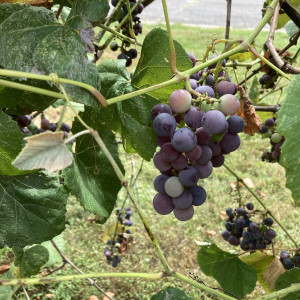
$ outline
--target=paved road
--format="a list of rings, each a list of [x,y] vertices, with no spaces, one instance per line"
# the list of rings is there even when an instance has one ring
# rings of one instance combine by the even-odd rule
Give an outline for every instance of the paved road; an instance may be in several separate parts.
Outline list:
[[[170,22],[173,23],[180,23],[212,27],[213,26],[225,26],[227,0],[167,0]],[[261,8],[262,10],[264,0],[232,0],[232,8],[231,27],[236,28],[254,28],[261,18]],[[146,9],[145,9],[141,15],[142,20],[147,23],[157,23],[164,22],[164,19],[161,1],[160,0],[156,0]]]

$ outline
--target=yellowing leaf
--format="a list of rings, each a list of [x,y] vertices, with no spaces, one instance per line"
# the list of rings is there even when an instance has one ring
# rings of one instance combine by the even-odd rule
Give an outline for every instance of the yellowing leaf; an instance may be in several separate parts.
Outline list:
[[[64,134],[63,132],[45,132],[37,135],[25,138],[28,142],[21,152],[19,154],[12,164],[16,167],[21,170],[31,170],[41,168],[43,168],[50,172],[64,169],[72,163],[73,157],[72,153],[68,150],[63,140]]]
[[[271,262],[269,266],[265,271],[263,275],[263,280],[267,282],[268,284],[268,286],[271,291],[275,290],[275,283],[278,278],[281,274],[285,273],[285,270],[282,264],[278,259],[279,258],[274,258],[272,262]]]
[[[253,53],[248,51],[246,52],[238,53],[233,55],[228,58],[231,60],[236,60],[240,62],[243,62],[249,59],[251,59],[253,62],[256,58],[253,54]],[[240,44],[236,44],[231,47],[231,49],[237,48],[236,47]],[[251,43],[251,47],[255,48],[253,43],[252,45]]]

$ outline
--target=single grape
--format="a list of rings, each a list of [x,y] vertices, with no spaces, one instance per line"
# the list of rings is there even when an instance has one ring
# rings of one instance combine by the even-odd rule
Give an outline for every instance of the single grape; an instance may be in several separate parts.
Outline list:
[[[157,104],[152,108],[151,113],[151,119],[154,120],[157,115],[163,113],[167,113],[171,115],[172,115],[172,111],[170,107],[166,104],[161,103]]]
[[[257,229],[257,230],[252,231],[252,237],[256,240],[261,238],[262,236],[261,231]]]
[[[236,237],[232,235],[231,234],[228,238],[229,245],[230,244],[234,246],[236,246],[240,245],[240,240]]]
[[[223,138],[221,142],[220,143],[222,150],[226,152],[232,152],[238,149],[241,143],[239,135],[236,134],[226,133]]]
[[[53,123],[49,124],[49,125],[48,129],[53,132],[55,132],[57,127],[57,124]]]
[[[201,157],[197,160],[197,164],[203,164],[203,165],[208,163],[211,160],[212,156],[212,151],[210,147],[206,145],[201,145],[202,153]]]
[[[179,180],[177,176],[171,176],[165,183],[165,190],[168,195],[172,197],[178,197],[182,194],[184,190],[184,186],[182,184]]]
[[[188,160],[186,156],[181,153],[180,153],[177,158],[176,160],[175,160],[171,163],[173,168],[176,170],[181,170],[185,169],[188,165]]]
[[[37,134],[45,132],[44,131],[44,130],[40,128],[38,129],[37,129],[35,133]]]
[[[192,205],[196,206],[200,206],[201,205],[206,201],[207,195],[206,191],[203,187],[199,186],[192,186],[190,189],[191,195],[192,193],[193,200]]]
[[[233,134],[236,134],[243,131],[244,127],[244,120],[240,117],[236,115],[232,116],[231,116],[227,119],[228,127],[228,131]]]
[[[271,82],[272,78],[269,74],[265,74],[259,79],[259,83],[262,85],[266,84],[270,82]]]
[[[155,190],[161,194],[166,194],[164,185],[165,185],[166,180],[170,177],[166,175],[158,175],[155,179],[153,185],[154,183],[154,186]]]
[[[202,118],[204,114],[204,112],[203,110],[199,110],[195,107],[191,107],[185,114],[184,116],[184,120],[186,124],[190,127],[194,129],[196,129],[202,126]]]
[[[227,221],[225,224],[225,228],[229,231],[231,231],[233,228],[233,224],[231,222]]]
[[[192,62],[192,63],[193,68],[196,64],[196,58],[194,54],[189,52],[187,52],[188,55],[191,62]]]
[[[157,212],[162,215],[166,215],[172,212],[174,208],[174,205],[171,197],[167,195],[158,193],[158,194],[155,195],[153,201],[153,206],[156,212]]]
[[[217,84],[216,89],[220,97],[226,94],[228,94],[235,95],[237,91],[237,87],[234,83],[226,81],[221,81]]]
[[[69,133],[71,128],[70,125],[67,124],[63,122],[61,125],[61,130],[66,132]]]
[[[187,91],[183,89],[177,89],[179,90],[175,90],[170,96],[169,101],[170,106],[172,110],[173,111],[177,113],[183,113],[187,112],[190,108],[191,106],[191,102],[192,98],[190,93]]]
[[[243,239],[240,244],[241,249],[245,251],[247,251],[249,248],[249,241],[247,241],[244,239]]]
[[[160,171],[166,171],[172,168],[171,163],[167,161],[162,158],[161,152],[157,152],[154,157],[153,160],[154,166]]]
[[[179,129],[175,131],[172,137],[171,142],[173,146],[177,151],[182,152],[188,152],[192,150],[196,145],[197,143],[197,139],[195,133],[191,130],[187,128],[179,128]]]
[[[242,236],[245,241],[250,241],[251,239],[251,233],[246,231],[245,232],[244,231]]]
[[[131,59],[135,59],[137,56],[138,55],[137,50],[132,48],[133,49],[129,49],[129,52],[128,50],[127,54]]]
[[[264,124],[263,124],[260,130],[258,131],[263,134],[268,132],[268,127]]]
[[[264,219],[263,223],[267,226],[272,226],[273,222],[274,222],[272,218],[268,217]]]
[[[44,118],[41,120],[41,128],[44,130],[48,130],[49,129],[50,121],[48,119]]]
[[[126,61],[126,67],[130,66],[132,63],[132,59],[127,55],[123,53],[120,53],[117,58],[120,59],[125,59]]]
[[[281,263],[284,259],[290,258],[290,255],[288,251],[282,251],[280,255],[280,259]]]
[[[300,265],[300,254],[296,255],[293,257],[293,262],[298,268]]]
[[[282,263],[285,268],[285,269],[289,270],[294,268],[295,266],[292,261],[288,258],[287,258],[283,260]]]
[[[215,156],[213,156],[211,160],[213,167],[220,167],[224,164],[225,160],[225,158],[223,154],[221,152],[219,155]]]
[[[199,81],[201,77],[199,74],[200,73],[195,73],[191,75],[190,78],[191,79],[195,79],[193,80]]]
[[[265,231],[264,238],[269,241],[270,241],[274,238],[275,238],[277,234],[276,234],[275,230],[271,229],[269,229]]]
[[[171,162],[175,161],[178,157],[179,156],[179,152],[174,149],[171,142],[162,144],[160,152],[163,159],[167,161]]]
[[[213,170],[213,167],[211,161],[210,161],[206,164],[199,164],[196,162],[198,161],[194,162],[193,166],[198,170],[199,174],[199,178],[202,179],[206,178],[210,176]]]
[[[221,148],[220,144],[216,142],[210,141],[209,144],[209,146],[212,152],[212,156],[216,156],[220,154],[221,154]]]
[[[32,120],[30,115],[22,115],[24,116],[20,116],[17,120],[18,125],[21,127],[26,127],[30,125],[31,121]]]
[[[171,136],[161,137],[163,136],[157,136],[156,138],[156,142],[160,147],[166,143],[172,142],[171,141]]]
[[[235,221],[235,227],[238,228],[244,228],[245,224],[245,220],[242,218],[237,218]]]
[[[179,197],[175,197],[173,198],[173,202],[176,208],[182,209],[186,209],[191,206],[193,201],[193,197],[189,190],[184,190],[184,191]]]
[[[190,84],[192,89],[194,90],[199,86],[197,80],[194,79],[190,79]]]
[[[273,127],[275,124],[275,122],[273,118],[269,118],[265,121],[265,125],[268,127]]]
[[[199,179],[199,173],[197,169],[193,167],[188,167],[188,168],[179,172],[178,177],[181,183],[186,186],[188,187],[195,186],[197,183]]]
[[[110,49],[113,51],[117,51],[118,47],[119,47],[117,43],[116,42],[112,42],[110,45]]]
[[[248,210],[253,210],[254,208],[254,207],[253,203],[247,203],[246,206]]]
[[[209,86],[205,85],[201,86],[200,86],[195,89],[195,91],[203,95],[208,95],[206,96],[210,97],[214,98],[215,96],[214,90]]]
[[[211,134],[206,130],[202,127],[200,128],[198,128],[195,133],[197,138],[197,144],[202,145],[207,145],[209,142],[211,138]]]
[[[220,97],[219,101],[220,101],[218,106],[219,110],[225,114],[226,115],[234,115],[239,110],[240,106],[240,101],[234,96],[230,94],[226,94],[221,97]]]
[[[208,86],[213,87],[214,85],[214,76],[210,74],[211,75],[208,75],[205,79],[205,85]]]
[[[202,148],[198,145],[196,145],[195,148],[190,151],[185,153],[187,159],[192,160],[196,160],[200,159],[200,158],[202,154]]]
[[[229,232],[226,230],[225,230],[222,232],[222,236],[225,241],[228,241],[228,239],[230,236],[230,232]]]
[[[279,133],[275,132],[276,133],[273,133],[271,137],[271,141],[276,144],[281,142],[282,138],[282,137]]]
[[[161,113],[157,115],[153,121],[153,127],[156,133],[160,136],[171,136],[174,132],[176,128],[176,122],[175,118],[171,115],[167,113]]]
[[[254,222],[252,222],[249,227],[251,231],[259,230],[258,229],[258,225]]]
[[[246,216],[247,214],[247,212],[244,208],[240,207],[236,209],[236,211],[237,215],[242,216]]]
[[[227,121],[223,113],[217,110],[212,110],[205,113],[202,119],[203,127],[203,128],[211,134],[219,134],[223,133],[227,130],[228,126]]]
[[[175,217],[179,220],[181,221],[185,221],[189,220],[193,217],[194,213],[194,209],[192,205],[191,206],[185,209],[180,209],[176,207],[175,207],[173,212]]]

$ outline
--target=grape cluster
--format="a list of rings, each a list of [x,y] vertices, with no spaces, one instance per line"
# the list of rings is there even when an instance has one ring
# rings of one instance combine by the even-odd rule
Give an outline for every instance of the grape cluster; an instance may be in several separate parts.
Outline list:
[[[227,208],[226,211],[228,218],[225,224],[226,231],[225,229],[222,233],[222,236],[224,240],[228,241],[228,243],[234,246],[240,246],[241,249],[245,251],[249,250],[264,249],[267,247],[276,236],[276,233],[274,229],[270,228],[273,224],[273,219],[269,217],[263,219],[263,223],[258,223],[251,220],[251,217],[255,215],[254,206],[252,203],[247,203],[246,208],[240,207],[234,210],[231,208]],[[249,211],[253,211],[252,213]]]
[[[32,134],[31,133],[31,131],[26,127],[30,126],[32,119],[30,115],[24,115],[20,116],[13,116],[13,120],[14,119],[16,120],[18,125],[23,133],[23,134],[28,135]]]
[[[120,59],[125,59],[126,61],[126,66],[129,67],[132,63],[132,59],[133,59],[137,58],[138,54],[136,49],[132,48],[128,50],[126,50],[126,46],[127,47],[131,44],[124,41],[123,41],[121,46],[119,47],[119,46],[116,42],[112,42],[110,45],[110,49],[113,51],[117,51],[118,49],[119,48],[121,49],[121,53],[119,54],[117,58]]]
[[[132,220],[130,219],[132,215],[131,207],[127,207],[124,213],[121,208],[116,209],[117,220],[117,224],[116,231],[120,223],[122,230],[122,232],[117,235],[117,231],[112,238],[112,239],[107,240],[106,245],[104,250],[104,254],[106,258],[108,263],[115,267],[121,262],[121,257],[117,254],[115,253],[121,253],[126,250],[128,242],[129,237],[132,233],[132,229],[126,228],[132,226],[133,224]]]
[[[282,135],[277,132],[275,127],[276,123],[276,118],[268,118],[262,126],[260,133],[265,137],[271,138],[270,139],[271,146],[271,150],[263,152],[262,157],[261,156],[262,161],[274,162],[278,162],[280,158],[281,152],[280,146],[284,143],[285,139]]]
[[[299,251],[294,254],[294,256],[290,255],[291,254],[287,251],[282,251],[280,255],[280,260],[285,269],[288,270],[292,269],[296,267],[300,268],[300,253]]]
[[[218,108],[221,110],[210,110],[206,112],[199,107],[192,106],[192,96],[187,90],[179,89],[170,94],[169,105],[163,104],[158,104],[153,107],[151,113],[151,117],[153,121],[153,127],[157,135],[157,143],[160,149],[155,155],[153,159],[154,165],[162,173],[154,179],[154,187],[157,192],[153,200],[154,209],[160,214],[165,215],[173,211],[175,216],[178,220],[185,221],[191,219],[194,213],[194,206],[200,206],[206,201],[206,192],[204,188],[197,185],[199,179],[203,179],[210,176],[214,167],[219,167],[223,165],[225,158],[223,156],[237,150],[240,145],[240,139],[238,133],[242,131],[244,127],[244,123],[243,119],[235,115],[239,108],[239,100],[235,98],[233,94],[225,94],[221,96]],[[232,115],[233,115],[226,119],[226,115]],[[209,97],[206,92],[204,97]]]

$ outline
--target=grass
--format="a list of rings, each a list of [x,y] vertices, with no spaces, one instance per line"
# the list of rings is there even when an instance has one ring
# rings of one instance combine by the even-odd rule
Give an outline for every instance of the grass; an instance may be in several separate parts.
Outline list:
[[[203,206],[196,208],[193,220],[186,222],[177,222],[173,215],[161,216],[155,213],[152,206],[152,199],[155,194],[152,183],[158,172],[151,162],[145,162],[140,176],[138,180],[139,192],[139,202],[153,230],[170,265],[176,270],[186,275],[190,271],[198,275],[208,286],[219,287],[216,281],[205,276],[201,271],[197,263],[198,242],[204,242],[215,243],[224,250],[236,251],[235,247],[228,246],[222,239],[220,234],[224,226],[224,214],[226,207],[238,207],[238,194],[231,189],[236,179],[223,168],[215,169],[212,175],[200,183],[207,190],[208,198]],[[135,232],[133,245],[122,255],[122,261],[116,270],[107,264],[103,254],[104,244],[102,240],[104,234],[116,220],[114,213],[105,225],[99,225],[93,222],[93,216],[82,209],[74,198],[70,198],[67,207],[67,226],[63,235],[65,242],[65,254],[80,268],[86,273],[97,272],[160,272],[162,267],[139,218],[134,211],[133,219]],[[255,192],[262,197],[266,206],[273,210],[275,214],[295,238],[299,237],[299,226],[300,214],[299,209],[295,209],[294,204],[290,191],[285,188],[285,177],[284,170],[280,165],[267,163],[260,160],[261,153],[269,148],[269,141],[258,136],[251,137],[242,134],[242,144],[239,150],[226,157],[226,164],[234,170],[243,178],[249,178],[253,183]],[[105,291],[115,293],[114,299],[146,300],[166,286],[172,286],[183,289],[193,299],[215,299],[198,290],[171,278],[166,278],[159,281],[148,281],[137,279],[110,279],[96,280],[97,284]],[[70,299],[74,300],[87,299],[92,295],[96,295],[102,300],[102,296],[86,281],[75,281],[56,284],[28,287],[28,293],[32,299]],[[214,36],[221,39],[224,35],[224,28],[204,29],[176,24],[172,26],[174,38],[180,42],[186,50],[195,53],[196,57],[201,57]],[[278,234],[275,246],[277,255],[281,249],[287,249],[293,246],[276,224]],[[131,178],[131,159],[120,146],[120,155],[127,172],[127,177]],[[242,203],[253,202],[257,208],[261,208],[246,190],[242,188]],[[248,37],[250,30],[231,30],[231,38]],[[279,32],[276,46],[282,48],[286,45],[288,38],[284,33]],[[268,32],[261,32],[256,41],[256,46],[262,47]],[[120,191],[116,207],[121,206],[125,198],[125,190]],[[262,287],[258,286],[248,299],[264,294]],[[55,274],[77,274],[72,268],[68,267]],[[9,251],[5,250],[0,253],[1,262],[9,259]],[[24,294],[20,289],[15,299],[26,299]],[[136,169],[141,163],[141,159],[134,154]],[[144,33],[148,32],[155,26],[151,25],[144,25]],[[102,58],[114,57],[116,54],[108,51]],[[236,73],[239,80],[244,77],[244,69]],[[125,206],[131,206],[128,199]]]

